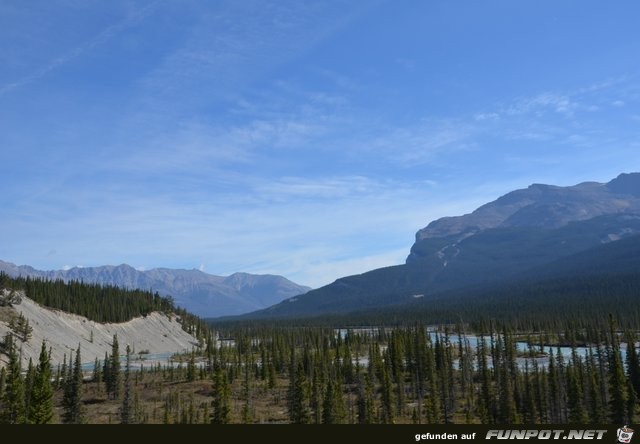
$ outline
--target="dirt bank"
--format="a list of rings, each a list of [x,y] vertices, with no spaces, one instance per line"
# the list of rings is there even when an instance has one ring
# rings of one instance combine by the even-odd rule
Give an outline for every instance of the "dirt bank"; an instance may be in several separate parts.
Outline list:
[[[65,354],[68,358],[80,344],[82,362],[93,362],[96,357],[102,359],[106,351],[110,353],[113,335],[117,334],[121,354],[125,353],[126,345],[130,345],[134,354],[144,350],[153,353],[179,352],[189,350],[197,344],[197,339],[185,332],[175,318],[158,313],[153,313],[145,317],[136,318],[125,323],[113,324],[101,324],[80,316],[46,308],[23,296],[21,304],[13,306],[16,315],[23,314],[33,329],[31,337],[27,342],[17,341],[18,347],[22,347],[22,359],[25,367],[31,357],[37,364],[43,338],[52,350],[52,362],[54,366],[63,361]],[[0,337],[4,338],[9,329],[6,313],[0,320]],[[0,354],[0,366],[6,362],[6,356]]]

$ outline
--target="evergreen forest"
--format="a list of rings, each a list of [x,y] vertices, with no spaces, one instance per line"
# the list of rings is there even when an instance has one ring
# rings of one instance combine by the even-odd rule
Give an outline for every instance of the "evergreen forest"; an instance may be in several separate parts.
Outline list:
[[[581,423],[632,423],[639,419],[640,362],[635,332],[619,331],[612,318],[608,330],[568,331],[561,336],[518,333],[492,325],[477,335],[465,334],[463,326],[444,326],[436,330],[418,324],[411,327],[364,329],[341,329],[309,327],[283,328],[236,328],[224,331],[224,339],[208,334],[203,349],[175,357],[171,364],[132,367],[130,350],[122,350],[114,336],[112,349],[88,371],[80,369],[81,351],[79,347],[67,363],[52,367],[45,343],[38,362],[22,369],[13,337],[3,338],[9,364],[0,371],[0,421],[4,423],[149,423],[180,424],[209,423],[316,423],[327,424],[422,423],[542,424]],[[560,351],[560,341],[569,343],[570,353]],[[528,343],[526,352],[518,345]]]
[[[426,323],[390,310],[385,318],[380,311],[367,320],[382,321],[371,328],[358,325],[368,318],[340,316],[306,319],[203,321],[176,308],[171,299],[151,293],[81,283],[15,278],[0,274],[0,286],[5,303],[11,304],[20,292],[44,305],[107,322],[119,322],[157,310],[182,313],[183,327],[200,339],[201,346],[174,357],[166,364],[146,364],[143,356],[133,356],[130,349],[119,345],[117,335],[101,360],[96,359],[90,369],[83,362],[80,344],[61,365],[51,363],[51,351],[43,341],[38,361],[22,366],[18,339],[28,341],[29,326],[20,325],[0,340],[0,350],[6,365],[0,369],[0,423],[158,423],[171,424],[220,423],[441,424],[460,423],[494,424],[631,423],[640,420],[640,363],[636,316],[614,311],[607,316],[596,303],[597,315],[584,304],[573,317],[548,313],[549,322],[525,322],[528,313],[520,311],[504,322],[499,309],[492,318],[482,308],[474,318],[468,310],[469,322]],[[543,319],[540,310],[533,319]]]
[[[153,312],[174,313],[178,316],[184,330],[197,336],[204,327],[204,323],[197,317],[176,305],[171,297],[161,296],[156,292],[132,289],[124,289],[119,287],[108,285],[91,284],[78,281],[49,280],[29,277],[9,277],[6,273],[0,272],[0,288],[8,291],[7,295],[15,295],[22,291],[29,298],[43,306],[83,316],[91,320],[102,323],[120,323],[128,321],[136,317],[145,316]]]

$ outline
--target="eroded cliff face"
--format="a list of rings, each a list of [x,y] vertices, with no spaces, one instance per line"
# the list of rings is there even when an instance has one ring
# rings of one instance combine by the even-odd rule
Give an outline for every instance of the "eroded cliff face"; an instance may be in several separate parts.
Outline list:
[[[66,354],[66,360],[80,345],[82,362],[91,364],[96,358],[103,359],[105,352],[111,353],[112,337],[117,334],[121,353],[124,353],[127,343],[135,356],[141,351],[147,351],[151,354],[189,351],[193,347],[198,345],[197,339],[183,330],[175,316],[168,316],[157,312],[119,324],[101,324],[80,316],[43,307],[22,295],[22,302],[11,307],[2,307],[0,315],[0,337],[4,338],[10,330],[10,318],[21,314],[27,319],[32,330],[31,336],[26,342],[14,335],[22,354],[23,368],[27,365],[30,357],[37,364],[43,339],[51,351],[52,366],[62,363]],[[6,356],[0,354],[0,365],[6,364]]]

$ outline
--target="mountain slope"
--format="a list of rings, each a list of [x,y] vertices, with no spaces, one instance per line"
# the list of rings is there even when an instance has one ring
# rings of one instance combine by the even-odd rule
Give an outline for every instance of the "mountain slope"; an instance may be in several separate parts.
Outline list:
[[[518,280],[536,279],[537,280],[561,277],[568,278],[582,276],[598,276],[605,275],[610,276],[640,273],[640,235],[633,235],[619,240],[601,245],[564,257],[540,267],[531,269],[521,275],[517,276]]]
[[[452,236],[458,240],[475,234],[485,229],[504,227],[523,227],[558,228],[574,221],[587,220],[604,214],[635,213],[640,212],[640,173],[622,174],[608,183],[587,182],[568,187],[534,184],[525,189],[513,191],[492,202],[484,205],[467,215],[452,217],[444,217],[432,222],[426,227],[417,232],[414,247],[426,239]],[[413,250],[407,261],[419,260],[420,254],[414,255]]]
[[[399,318],[419,318],[425,322],[456,322],[460,320],[494,319],[519,325],[540,325],[579,320],[588,324],[600,323],[606,325],[609,312],[624,325],[636,325],[640,318],[638,299],[640,292],[640,234],[594,247],[562,258],[496,283],[455,289],[418,300],[388,309]]]
[[[38,277],[53,280],[60,279],[66,282],[74,280],[133,289],[153,290],[163,295],[171,295],[178,305],[201,317],[209,317],[239,314],[260,309],[279,302],[284,299],[307,292],[309,288],[294,283],[280,276],[268,275],[253,275],[245,273],[237,273],[227,277],[211,275],[197,270],[179,270],[162,268],[140,271],[128,265],[92,267],[77,267],[66,270],[40,271],[28,266],[17,266],[11,263],[0,261],[0,270],[13,277],[20,276]]]
[[[569,188],[535,184],[523,190],[517,190],[479,208],[469,215],[438,219],[418,232],[406,264],[374,270],[360,275],[341,278],[329,285],[288,300],[252,315],[256,317],[272,317],[337,313],[370,307],[377,307],[407,303],[423,295],[429,296],[451,290],[472,286],[495,284],[512,279],[529,271],[530,277],[534,277],[563,258],[640,233],[640,173],[622,175],[606,184],[587,182]]]
[[[117,334],[123,351],[125,345],[129,344],[135,352],[146,351],[152,354],[188,351],[198,344],[198,339],[184,331],[175,316],[168,316],[157,312],[122,323],[98,323],[81,316],[44,307],[23,296],[21,303],[12,307],[0,307],[5,319],[9,310],[20,313],[26,318],[33,329],[31,338],[27,341],[23,341],[16,337],[21,351],[24,369],[30,358],[37,363],[43,338],[51,349],[51,359],[54,366],[62,363],[65,355],[67,359],[80,343],[83,362],[93,362],[96,358],[103,359],[105,352],[110,352],[113,335]],[[8,323],[0,319],[0,337],[4,338],[9,329]],[[0,362],[7,358],[0,353]]]

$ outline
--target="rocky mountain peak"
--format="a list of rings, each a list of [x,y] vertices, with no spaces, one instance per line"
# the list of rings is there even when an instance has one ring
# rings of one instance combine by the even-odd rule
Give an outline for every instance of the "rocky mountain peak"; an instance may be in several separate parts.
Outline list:
[[[11,276],[28,276],[49,279],[76,280],[104,285],[113,285],[124,288],[158,291],[161,295],[172,296],[178,305],[202,317],[214,317],[241,313],[266,307],[287,298],[305,293],[311,288],[293,283],[280,275],[257,275],[246,273],[235,273],[227,277],[208,274],[196,269],[191,270],[158,268],[143,271],[126,264],[91,267],[76,267],[66,270],[39,271],[29,266],[17,266],[11,263],[0,261],[0,270]]]
[[[418,231],[416,235],[416,242],[431,238],[467,236],[470,231],[479,232],[490,228],[527,226],[545,228],[557,228],[574,221],[586,220],[601,215],[640,211],[640,173],[622,174],[607,184],[595,182],[586,182],[573,186],[565,187],[535,183],[524,189],[516,190],[480,207],[471,213],[461,216],[442,218],[432,222],[425,228]]]
[[[612,192],[618,194],[624,194],[633,196],[640,197],[640,173],[623,173],[616,178],[611,181],[607,184],[607,188]]]

